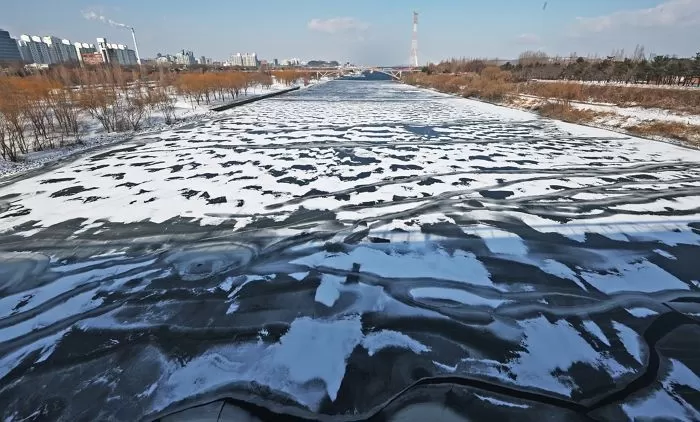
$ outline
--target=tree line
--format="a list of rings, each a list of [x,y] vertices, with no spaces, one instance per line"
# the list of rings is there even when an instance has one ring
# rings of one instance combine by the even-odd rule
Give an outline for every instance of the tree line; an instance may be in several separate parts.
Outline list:
[[[573,55],[569,57],[551,57],[541,52],[528,51],[521,54],[516,62],[500,63],[492,60],[478,59],[452,59],[429,65],[422,70],[426,73],[448,73],[452,74],[467,73],[479,73],[487,67],[496,65],[512,74],[514,81],[525,81],[533,79],[629,83],[638,83],[662,85],[700,86],[700,52],[694,57],[680,58],[666,55],[646,56],[643,47],[638,46],[634,53],[627,58],[622,51],[604,58],[586,58]]]
[[[700,113],[700,96],[696,89],[676,89],[655,85],[635,85],[629,86],[610,84],[587,84],[566,80],[538,81],[518,79],[514,73],[494,65],[475,66],[476,61],[465,62],[473,71],[458,73],[436,73],[426,72],[410,73],[404,76],[404,81],[410,84],[466,97],[475,97],[492,101],[505,101],[516,100],[523,94],[538,97],[544,100],[562,101],[566,103],[573,101],[610,103],[625,106],[638,106],[685,112],[696,114]]]

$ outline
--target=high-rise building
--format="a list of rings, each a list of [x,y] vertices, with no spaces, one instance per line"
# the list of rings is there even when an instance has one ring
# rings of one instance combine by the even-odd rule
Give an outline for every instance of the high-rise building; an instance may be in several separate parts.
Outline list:
[[[102,56],[103,62],[109,64],[117,64],[125,66],[134,65],[138,64],[136,57],[135,51],[130,49],[125,45],[109,43],[107,42],[106,38],[97,38],[97,50]]]
[[[62,53],[60,46],[62,45],[60,39],[56,37],[52,36],[46,36],[41,38],[42,41],[47,47],[49,55],[49,64],[61,63],[64,61],[61,53]]]
[[[36,36],[22,35],[17,43],[22,60],[27,63],[44,64],[75,63],[80,61],[79,55],[75,47],[69,40],[51,36],[40,37]]]
[[[242,55],[243,67],[258,67],[259,64],[256,53],[248,53]]]
[[[232,55],[230,63],[231,63],[231,66],[236,66],[243,67],[243,59],[241,54],[240,53],[236,53],[238,54]]]
[[[259,63],[256,53],[238,53],[231,56],[230,64],[231,66],[246,67],[252,68],[253,67],[258,67]]]
[[[49,47],[39,36],[31,36],[23,34],[18,42],[19,49],[23,60],[28,63],[45,64],[51,64],[53,63],[51,55],[49,51]]]
[[[81,64],[87,64],[91,65],[103,63],[102,59],[102,55],[98,51],[94,44],[75,42],[74,46],[78,59]]]
[[[0,62],[18,62],[22,61],[17,42],[15,39],[11,38],[8,32],[0,29]]]
[[[187,51],[183,49],[175,55],[175,63],[181,65],[192,65],[196,64],[196,60],[193,51]]]
[[[64,56],[64,57],[68,57],[66,61],[73,63],[77,63],[79,61],[77,51],[74,45],[67,39],[61,39],[62,48],[61,46]]]
[[[301,61],[297,58],[293,58],[289,59],[284,59],[281,63],[282,66],[297,66],[301,64]]]
[[[24,63],[32,63],[34,62],[31,51],[30,47],[27,41],[26,41],[22,39],[18,39],[17,42],[18,47],[21,58]]]
[[[69,63],[78,61],[76,52],[74,47],[71,45],[69,40],[63,39],[53,36],[47,36],[42,38],[43,43],[47,44],[50,60],[52,64],[61,63]]]
[[[174,60],[172,56],[168,54],[169,55],[161,55],[159,52],[156,58],[156,63],[160,65],[171,64]]]

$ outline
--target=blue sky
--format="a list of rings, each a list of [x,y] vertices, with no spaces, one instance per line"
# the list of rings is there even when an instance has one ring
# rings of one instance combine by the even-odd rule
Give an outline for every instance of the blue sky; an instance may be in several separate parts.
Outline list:
[[[407,64],[410,52],[412,10],[420,12],[419,39],[419,58],[421,63],[452,57],[488,57],[515,58],[521,51],[532,49],[563,55],[570,53],[608,55],[615,49],[623,48],[631,52],[637,44],[644,44],[648,53],[694,55],[700,48],[700,0],[549,0],[543,11],[544,0],[361,0],[341,1],[301,0],[219,1],[209,0],[119,0],[97,2],[86,0],[3,0],[0,10],[0,27],[9,30],[11,34],[54,35],[74,41],[95,42],[96,37],[105,36],[114,42],[132,44],[129,32],[88,16],[104,16],[108,19],[136,27],[141,56],[152,57],[157,53],[174,53],[181,49],[193,50],[196,54],[225,60],[231,53],[254,51],[262,58],[291,58],[352,61],[358,64]]]

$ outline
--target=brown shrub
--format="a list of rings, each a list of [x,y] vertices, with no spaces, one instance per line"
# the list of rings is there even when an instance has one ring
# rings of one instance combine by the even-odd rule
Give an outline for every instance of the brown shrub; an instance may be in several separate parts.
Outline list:
[[[566,101],[559,101],[555,102],[548,102],[534,109],[542,116],[572,123],[585,123],[592,122],[595,118],[600,116],[602,114],[589,110],[577,109],[571,106],[570,102]]]
[[[671,89],[648,87],[637,87],[602,85],[591,85],[567,82],[552,82],[548,83],[538,82],[529,82],[520,85],[519,89],[521,93],[548,98],[556,98],[586,102],[599,102],[610,103],[622,106],[637,106],[659,108],[700,114],[700,94],[697,90],[687,89]]]
[[[655,136],[660,136],[679,140],[695,144],[700,146],[700,125],[685,124],[680,122],[669,122],[655,121],[653,122],[647,122],[628,128],[628,131],[637,135],[650,137]]]
[[[409,74],[404,79],[405,82],[413,85],[435,89],[442,92],[457,94],[467,97],[476,97],[491,100],[499,100],[514,92],[515,86],[511,81],[511,74],[494,66],[487,66],[479,73],[471,72],[459,74]]]

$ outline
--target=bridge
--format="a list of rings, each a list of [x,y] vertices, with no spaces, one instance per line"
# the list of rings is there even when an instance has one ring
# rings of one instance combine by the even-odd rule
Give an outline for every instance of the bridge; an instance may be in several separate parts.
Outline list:
[[[420,72],[418,57],[418,14],[415,10],[413,13],[413,30],[411,44],[411,54],[408,67],[404,66],[395,67],[367,66],[345,66],[334,68],[311,69],[311,71],[316,71],[316,75],[319,79],[323,77],[330,78],[338,78],[351,75],[360,75],[364,73],[381,73],[390,77],[394,80],[401,80],[404,73],[415,72]]]
[[[316,72],[317,77],[338,78],[345,76],[355,75],[359,75],[366,72],[375,73],[375,72],[384,74],[395,80],[401,80],[404,73],[420,72],[420,68],[414,67],[389,67],[367,66],[345,66],[347,67],[315,69],[311,69]]]

